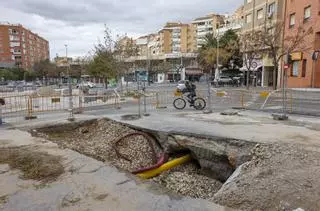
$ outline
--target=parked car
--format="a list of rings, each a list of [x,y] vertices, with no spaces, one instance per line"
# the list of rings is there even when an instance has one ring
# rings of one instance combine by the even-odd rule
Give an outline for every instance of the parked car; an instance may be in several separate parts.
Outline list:
[[[96,84],[91,82],[81,82],[83,83],[79,83],[77,86],[77,88],[83,87],[94,88],[96,87]]]
[[[218,80],[218,82],[224,84],[228,84],[232,82],[232,78],[231,78],[227,76],[221,76]]]

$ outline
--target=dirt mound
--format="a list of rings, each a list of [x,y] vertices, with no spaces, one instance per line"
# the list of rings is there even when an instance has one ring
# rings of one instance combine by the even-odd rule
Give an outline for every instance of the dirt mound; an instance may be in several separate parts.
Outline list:
[[[14,169],[18,169],[22,171],[22,177],[25,179],[31,179],[38,180],[44,182],[49,182],[57,179],[64,172],[64,168],[61,162],[61,157],[56,156],[48,154],[49,153],[35,151],[31,149],[24,147],[19,148],[0,148],[0,164],[7,164]]]
[[[243,165],[234,178],[225,184],[213,198],[213,201],[226,206],[243,210],[292,210],[300,208],[307,210],[316,211],[320,209],[320,184],[319,180],[320,170],[320,153],[309,151],[299,146],[291,145],[259,145],[252,150],[253,160]]]
[[[178,194],[185,196],[189,196],[195,198],[199,198],[206,199],[210,198],[221,188],[222,184],[220,181],[213,179],[201,174],[197,165],[193,163],[189,163],[181,166],[179,166],[164,173],[153,179],[156,182],[160,184],[170,190]]]

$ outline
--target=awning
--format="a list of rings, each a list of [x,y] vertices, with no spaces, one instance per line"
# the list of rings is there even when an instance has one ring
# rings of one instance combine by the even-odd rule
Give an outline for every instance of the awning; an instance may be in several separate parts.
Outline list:
[[[200,70],[186,70],[185,73],[187,75],[201,75],[204,73]]]

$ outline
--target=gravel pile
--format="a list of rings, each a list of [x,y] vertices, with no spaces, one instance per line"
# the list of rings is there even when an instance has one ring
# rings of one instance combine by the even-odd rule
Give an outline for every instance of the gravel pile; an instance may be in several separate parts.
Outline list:
[[[47,138],[64,148],[69,148],[102,161],[107,161],[111,163],[115,166],[125,170],[132,171],[142,167],[149,166],[156,163],[156,159],[154,159],[153,152],[146,139],[141,136],[135,136],[126,138],[118,144],[118,150],[121,155],[125,155],[119,157],[116,153],[113,147],[118,138],[122,137],[129,133],[138,132],[126,126],[107,120],[103,119],[88,125],[82,126],[75,130],[71,131],[66,130],[62,132],[51,132],[46,134]],[[153,145],[158,153],[160,149],[155,142]]]
[[[206,199],[210,198],[221,188],[222,184],[221,182],[200,174],[199,169],[197,165],[192,163],[189,163],[175,168],[164,173],[153,179],[157,183],[178,194],[185,196],[189,196],[195,198],[199,198]]]
[[[103,119],[92,123],[71,129],[67,126],[61,130],[56,131],[52,130],[48,132],[40,134],[40,136],[44,136],[64,148],[68,148],[102,161],[106,161],[119,168],[129,171],[133,171],[139,168],[149,166],[156,163],[157,161],[154,156],[153,151],[145,137],[139,136],[128,137],[117,144],[118,152],[122,155],[118,156],[114,148],[114,144],[119,138],[131,133],[138,132],[123,125],[110,120]],[[222,186],[221,182],[215,180],[200,174],[198,165],[194,163],[187,163],[189,164],[182,165],[163,173],[159,176],[153,179],[153,181],[180,195],[206,199],[212,197],[218,190]],[[159,146],[155,143],[152,143],[157,155],[159,155],[161,150]]]

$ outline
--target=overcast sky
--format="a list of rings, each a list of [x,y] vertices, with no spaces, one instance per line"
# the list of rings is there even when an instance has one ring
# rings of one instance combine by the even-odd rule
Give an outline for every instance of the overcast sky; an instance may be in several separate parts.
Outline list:
[[[134,37],[158,31],[167,21],[176,21],[187,22],[197,17],[205,15],[212,12],[219,13],[231,13],[244,2],[241,0],[0,0],[0,22],[19,23],[48,40],[50,44],[50,53],[52,59],[57,54],[65,56],[64,44],[68,44],[70,56],[83,56],[87,54],[98,39],[103,37],[104,23],[113,31],[113,34],[127,34]]]

